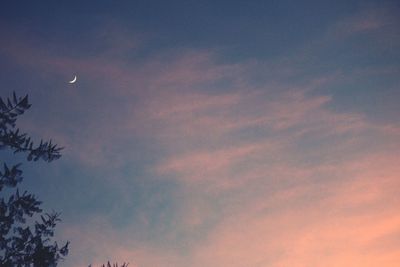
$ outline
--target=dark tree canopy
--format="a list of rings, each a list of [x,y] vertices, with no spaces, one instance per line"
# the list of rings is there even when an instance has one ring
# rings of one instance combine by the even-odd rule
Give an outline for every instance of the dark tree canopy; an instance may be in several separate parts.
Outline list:
[[[0,173],[0,266],[5,267],[45,267],[56,266],[61,259],[68,254],[68,241],[65,245],[60,246],[55,242],[51,241],[60,214],[55,212],[49,213],[43,213],[40,207],[41,203],[34,195],[27,192],[20,193],[17,186],[23,181],[22,172],[20,168],[21,164],[10,166],[5,162],[1,162]],[[8,98],[4,101],[0,97],[0,150],[7,149],[15,153],[25,153],[29,161],[45,160],[48,163],[61,157],[60,151],[63,149],[50,141],[40,141],[40,144],[35,145],[27,134],[23,133],[16,127],[16,122],[17,118],[30,108],[28,97],[18,98],[14,93],[12,97]],[[38,219],[33,222],[33,217]]]

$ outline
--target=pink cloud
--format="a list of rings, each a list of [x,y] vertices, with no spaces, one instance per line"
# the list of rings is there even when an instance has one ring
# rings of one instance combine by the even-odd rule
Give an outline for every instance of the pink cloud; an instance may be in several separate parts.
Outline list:
[[[101,219],[95,219],[86,225],[96,225],[85,230],[78,225],[72,234],[70,229],[63,234],[81,238],[75,242],[80,247],[74,253],[92,250],[94,264],[117,258],[131,262],[133,266],[233,266],[329,266],[396,266],[399,259],[399,240],[393,237],[400,232],[400,217],[397,212],[399,204],[398,193],[400,164],[395,154],[383,153],[354,158],[352,162],[345,162],[335,166],[344,179],[333,181],[326,187],[325,182],[301,184],[262,195],[251,187],[244,187],[240,191],[249,191],[247,197],[238,194],[233,205],[224,205],[223,216],[201,241],[187,245],[188,252],[183,256],[180,251],[166,248],[152,247],[145,243],[134,241],[133,235],[122,234],[105,223],[100,223]],[[204,206],[207,201],[191,197],[184,222],[190,229],[197,230],[196,226],[201,225],[203,217],[210,214],[210,207]]]
[[[382,237],[392,234],[396,234],[400,229],[400,217],[396,214],[399,203],[395,190],[389,188],[398,188],[398,161],[394,155],[386,155],[379,160],[379,169],[369,163],[376,157],[368,157],[358,163],[356,168],[337,166],[340,170],[348,170],[343,173],[344,179],[332,187],[325,188],[318,184],[309,184],[307,190],[303,187],[289,191],[275,192],[273,197],[267,195],[263,197],[253,198],[237,211],[224,218],[219,225],[207,239],[206,243],[196,250],[196,266],[318,266],[322,265],[327,266],[395,266],[400,254],[398,249],[382,250],[377,249],[382,245],[374,242],[382,242]],[[282,209],[282,205],[288,201],[288,206]]]
[[[340,21],[332,28],[327,33],[336,37],[341,37],[350,36],[358,34],[378,34],[382,39],[382,33],[390,33],[392,27],[396,27],[397,21],[395,11],[397,9],[393,9],[389,6],[378,8],[360,8],[358,12]]]
[[[72,241],[76,249],[71,252],[72,266],[83,266],[89,263],[77,259],[89,259],[94,265],[108,260],[129,261],[132,266],[234,266],[394,266],[400,259],[398,240],[387,238],[400,232],[399,201],[398,197],[400,163],[397,155],[399,147],[399,131],[393,124],[382,127],[355,113],[339,113],[328,108],[332,96],[311,94],[315,88],[335,80],[337,76],[320,77],[300,86],[289,86],[278,81],[252,87],[246,70],[261,66],[256,63],[232,64],[217,64],[212,52],[190,51],[179,56],[159,55],[140,65],[129,65],[121,59],[99,58],[72,59],[52,56],[28,47],[4,48],[20,64],[27,63],[61,73],[75,69],[102,85],[90,92],[76,91],[64,99],[77,101],[86,94],[90,95],[77,105],[85,108],[84,101],[96,96],[123,99],[118,106],[89,106],[97,112],[92,112],[91,123],[68,135],[63,134],[64,128],[59,132],[49,131],[49,136],[59,136],[71,152],[71,156],[91,167],[114,163],[116,169],[132,155],[128,153],[118,157],[120,151],[113,151],[114,139],[121,143],[145,137],[156,145],[164,156],[149,167],[152,174],[159,179],[172,179],[182,190],[182,201],[175,207],[178,219],[159,245],[135,238],[136,230],[149,224],[146,216],[140,219],[138,228],[132,225],[121,231],[115,230],[107,220],[97,218],[64,228],[63,236]],[[232,82],[232,90],[215,90],[212,84],[225,79]],[[167,244],[178,239],[184,249],[169,248]],[[361,23],[365,29],[375,28],[376,24]],[[125,195],[124,182],[116,183]],[[118,114],[113,116],[109,110],[118,109]],[[113,127],[107,126],[109,121],[114,123]],[[203,236],[196,236],[201,229]]]

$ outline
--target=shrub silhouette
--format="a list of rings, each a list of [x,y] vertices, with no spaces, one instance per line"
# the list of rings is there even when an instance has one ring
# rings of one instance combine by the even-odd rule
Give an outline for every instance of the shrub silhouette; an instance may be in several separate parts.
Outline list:
[[[124,267],[128,267],[128,263],[124,263],[120,266],[117,265],[119,264],[115,263],[112,265],[111,264],[109,261],[106,266],[104,263],[101,267]],[[92,267],[90,264],[89,267]]]

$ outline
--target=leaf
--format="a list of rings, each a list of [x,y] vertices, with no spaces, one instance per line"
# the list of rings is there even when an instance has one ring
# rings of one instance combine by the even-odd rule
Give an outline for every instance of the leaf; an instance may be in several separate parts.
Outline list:
[[[0,107],[2,110],[6,110],[7,108],[6,104],[4,103],[2,98],[0,96]]]
[[[30,107],[30,105],[28,103],[28,95],[27,95],[20,101],[20,105],[26,109]]]
[[[12,104],[9,98],[7,100],[8,108],[11,109],[12,108]]]
[[[14,90],[13,95],[14,104],[17,104],[18,102],[15,92]]]

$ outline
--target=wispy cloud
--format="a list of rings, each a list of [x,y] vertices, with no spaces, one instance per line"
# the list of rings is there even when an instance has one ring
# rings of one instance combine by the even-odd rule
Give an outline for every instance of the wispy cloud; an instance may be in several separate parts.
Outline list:
[[[77,90],[58,90],[45,100],[60,116],[46,115],[44,121],[36,125],[26,124],[33,132],[41,132],[46,124],[51,125],[48,135],[64,142],[68,149],[67,156],[70,162],[101,171],[111,167],[110,189],[118,192],[118,200],[126,214],[125,225],[118,230],[113,215],[90,215],[72,224],[63,226],[62,237],[73,242],[71,256],[66,264],[77,266],[117,259],[139,266],[322,266],[394,266],[399,259],[399,240],[394,238],[400,231],[400,218],[397,214],[400,163],[398,158],[399,140],[398,125],[373,123],[365,114],[333,109],[334,96],[318,89],[335,85],[344,76],[335,70],[295,79],[304,72],[291,64],[297,60],[266,63],[257,62],[227,63],[219,62],[216,54],[206,50],[187,50],[179,54],[162,51],[148,58],[128,63],[116,55],[118,51],[135,50],[136,42],[122,36],[121,47],[93,57],[74,58],[57,56],[29,45],[4,45],[2,51],[18,64],[45,69],[60,75],[73,69],[82,74],[83,86]],[[130,189],[145,184],[153,189],[143,193],[143,203],[134,209],[139,215],[129,217],[135,199]],[[353,32],[376,29],[386,24],[369,19],[365,21],[351,20]],[[143,162],[142,180],[138,183],[134,167]],[[282,68],[283,74],[265,81],[264,72],[279,73]],[[175,189],[174,195],[163,194],[167,184]],[[95,189],[79,188],[81,194]]]
[[[347,18],[337,24],[337,30],[343,33],[350,34],[357,34],[371,32],[383,29],[388,26],[395,26],[397,22],[397,18],[390,8],[364,8],[354,15]]]
[[[169,233],[158,237],[163,241],[158,245],[148,245],[147,241],[129,243],[129,239],[135,240],[135,235],[118,235],[116,229],[111,235],[121,239],[111,239],[108,258],[113,255],[141,266],[270,266],[319,266],[322,262],[328,266],[374,266],[379,265],[394,266],[399,252],[391,245],[392,249],[382,251],[376,248],[386,242],[387,236],[399,232],[399,217],[395,214],[399,203],[396,197],[398,160],[394,152],[399,136],[397,131],[390,131],[356,113],[340,113],[329,108],[331,97],[300,88],[275,90],[242,88],[231,92],[206,92],[190,87],[185,90],[173,89],[163,92],[145,95],[146,101],[136,107],[137,113],[123,122],[130,127],[140,122],[138,131],[152,139],[163,152],[163,156],[150,166],[151,174],[161,179],[177,181],[182,191],[182,203],[176,204],[174,224],[167,227]],[[93,249],[99,255],[104,248],[95,245]],[[94,237],[95,243],[104,238],[103,233]],[[135,232],[135,225],[130,227],[127,231]],[[159,224],[170,224],[169,218]],[[93,256],[101,261],[106,256]],[[195,85],[199,80],[191,79]],[[201,70],[196,75],[201,76]]]

